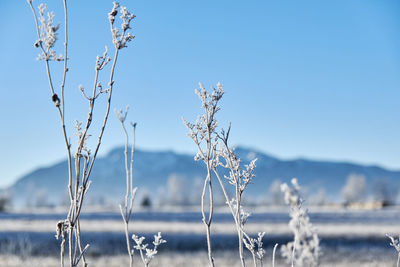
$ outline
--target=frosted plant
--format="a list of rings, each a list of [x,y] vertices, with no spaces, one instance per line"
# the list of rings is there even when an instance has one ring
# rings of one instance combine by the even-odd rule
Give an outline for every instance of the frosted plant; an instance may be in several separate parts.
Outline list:
[[[386,235],[391,241],[390,246],[394,247],[396,250],[398,254],[397,265],[395,266],[399,267],[400,265],[400,234],[399,237],[397,239],[391,235],[387,234]]]
[[[258,259],[260,263],[261,266],[263,266],[263,259],[265,254],[265,250],[263,248],[263,244],[262,240],[265,234],[265,232],[259,232],[258,235],[257,239],[247,237],[243,238],[243,242],[248,250],[250,251],[253,257],[253,262],[255,267],[257,266],[257,262],[256,259]]]
[[[118,2],[113,2],[114,5],[112,10],[109,14],[109,19],[111,26],[111,30],[112,34],[113,42],[116,48],[121,49],[125,47],[127,47],[127,43],[134,39],[134,35],[133,35],[127,31],[130,29],[130,24],[131,22],[136,16],[128,11],[126,7],[120,7]],[[120,33],[120,30],[116,27],[114,27],[114,24],[115,18],[118,13],[118,8],[120,8],[121,15],[120,17],[122,21],[121,27],[122,33]]]
[[[255,176],[253,172],[256,166],[256,160],[251,161],[250,164],[246,165],[242,169],[240,157],[239,159],[233,149],[229,148],[228,142],[230,130],[230,125],[226,133],[223,129],[219,135],[217,129],[218,124],[215,115],[220,109],[219,102],[224,93],[222,84],[218,83],[217,88],[213,88],[211,93],[206,91],[201,83],[200,90],[195,91],[202,103],[204,114],[200,116],[194,124],[184,121],[189,131],[188,136],[193,140],[197,147],[198,151],[194,159],[203,161],[207,168],[207,174],[204,183],[201,201],[203,220],[206,227],[207,235],[208,253],[210,265],[214,267],[214,261],[212,256],[212,252],[210,232],[213,212],[213,195],[211,173],[214,173],[219,183],[224,195],[227,204],[233,217],[237,231],[238,237],[239,254],[241,265],[245,267],[245,261],[243,251],[243,244],[250,251],[253,257],[254,266],[257,266],[257,260],[259,260],[261,265],[265,252],[262,247],[262,239],[265,233],[259,233],[258,238],[254,239],[249,236],[244,230],[244,226],[250,214],[244,211],[241,205],[242,196],[247,186],[251,183]],[[235,190],[234,199],[229,197],[225,188],[224,181],[234,186]],[[208,219],[206,216],[204,203],[207,189],[210,197]],[[229,170],[229,176],[225,176],[226,179],[222,179],[218,171],[219,165]],[[223,158],[223,163],[219,160]]]
[[[60,249],[60,265],[64,267],[64,255],[66,243],[68,244],[69,266],[74,267],[81,261],[83,266],[87,266],[85,253],[89,246],[82,247],[80,228],[80,222],[79,218],[84,200],[90,186],[90,177],[101,143],[108,119],[114,85],[114,72],[120,50],[126,47],[128,42],[135,38],[129,32],[131,22],[135,16],[127,11],[126,7],[121,7],[115,1],[112,10],[108,15],[115,50],[113,59],[109,58],[107,46],[102,56],[97,56],[95,66],[95,73],[93,87],[89,95],[85,91],[84,86],[79,86],[82,96],[88,101],[89,113],[85,122],[76,122],[75,127],[77,139],[77,146],[73,155],[72,150],[72,144],[65,123],[65,106],[64,91],[68,69],[68,28],[67,1],[63,0],[64,12],[64,55],[57,55],[54,49],[58,36],[59,24],[54,24],[55,16],[53,12],[48,12],[45,4],[40,5],[37,12],[33,5],[33,0],[28,0],[34,19],[37,36],[34,46],[41,50],[38,59],[44,61],[51,94],[51,99],[55,106],[60,118],[62,131],[67,153],[68,165],[68,190],[70,205],[66,219],[58,222],[56,238],[61,238]],[[101,95],[106,95],[106,105],[104,118],[99,131],[97,142],[93,153],[87,146],[87,140],[90,136],[89,131],[93,118],[96,103]],[[64,66],[59,92],[56,88],[52,79],[51,62],[62,61]],[[99,76],[109,62],[112,62],[107,85],[104,89]],[[114,26],[117,13],[121,12],[121,30]],[[73,158],[75,167],[73,171]]]
[[[125,199],[123,205],[124,206],[120,205],[120,210],[124,223],[125,229],[125,233],[127,249],[130,261],[130,267],[134,266],[133,265],[134,250],[131,247],[131,243],[129,231],[129,224],[131,217],[133,209],[133,205],[137,188],[137,187],[133,188],[133,166],[135,147],[135,137],[136,123],[131,123],[132,129],[132,143],[130,157],[130,164],[128,164],[129,159],[128,156],[129,136],[125,126],[125,122],[128,112],[129,107],[127,106],[125,111],[121,110],[115,110],[116,115],[122,126],[125,137],[125,147],[124,152],[126,177],[126,190]]]
[[[39,15],[37,19],[41,24],[36,26],[38,26],[38,33],[39,39],[35,42],[34,46],[38,48],[38,47],[42,48],[42,53],[38,56],[37,60],[44,60],[48,61],[52,60],[57,61],[63,61],[63,55],[56,55],[56,53],[53,49],[57,39],[57,32],[60,26],[59,24],[55,25],[53,21],[55,16],[54,12],[47,13],[47,20],[46,15],[47,5],[42,3],[38,6]],[[32,1],[27,1],[31,4],[32,4]]]
[[[220,110],[219,102],[224,93],[222,84],[218,83],[217,88],[213,88],[211,93],[207,92],[202,84],[200,82],[198,91],[196,88],[195,92],[199,97],[202,103],[202,107],[204,110],[204,114],[198,117],[195,123],[193,124],[183,119],[184,123],[189,130],[188,136],[191,138],[197,147],[198,151],[194,159],[197,161],[203,161],[207,169],[207,173],[204,182],[201,198],[201,202],[202,220],[206,228],[208,255],[210,266],[214,266],[214,261],[212,253],[211,236],[211,227],[213,215],[213,207],[214,209],[212,182],[211,175],[213,170],[218,165],[216,151],[218,143],[218,138],[216,133],[216,129],[218,124],[215,118],[216,113]],[[209,200],[208,217],[206,214],[205,199],[208,190]]]
[[[235,222],[238,236],[238,244],[240,261],[242,266],[245,266],[245,261],[243,253],[243,243],[252,254],[254,266],[257,266],[257,258],[262,266],[262,260],[265,253],[262,247],[262,239],[265,233],[259,233],[257,239],[252,238],[245,233],[244,226],[250,214],[244,211],[242,207],[242,197],[245,190],[255,177],[254,172],[257,159],[253,159],[248,165],[241,166],[241,159],[235,154],[234,150],[230,148],[228,143],[231,127],[230,125],[226,133],[222,128],[221,133],[217,135],[223,146],[218,150],[217,157],[218,165],[223,167],[229,170],[229,176],[225,176],[225,178],[235,189],[234,199],[228,201],[228,196],[221,178],[216,168],[212,169],[218,179]],[[224,158],[224,162],[220,162],[220,158]]]
[[[158,248],[161,244],[166,243],[166,240],[162,239],[161,232],[158,232],[158,234],[154,236],[153,247],[152,249],[148,248],[148,243],[144,244],[145,237],[141,237],[137,236],[134,233],[132,236],[133,239],[136,244],[134,248],[139,251],[142,261],[145,267],[149,266],[149,265],[151,261],[158,252]]]
[[[291,181],[293,187],[290,187],[285,183],[281,185],[281,189],[284,194],[285,201],[290,207],[290,214],[291,219],[289,223],[290,228],[294,234],[294,241],[282,246],[281,251],[282,255],[286,258],[288,263],[292,262],[292,266],[317,266],[320,253],[319,243],[319,239],[315,229],[310,222],[307,210],[302,207],[303,200],[300,197],[300,187],[297,181],[294,177]]]

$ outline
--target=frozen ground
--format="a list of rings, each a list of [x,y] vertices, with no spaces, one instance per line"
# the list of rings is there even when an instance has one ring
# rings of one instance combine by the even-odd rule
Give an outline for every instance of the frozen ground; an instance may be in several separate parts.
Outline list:
[[[338,236],[347,235],[368,237],[377,237],[382,236],[386,233],[400,233],[400,208],[396,207],[373,211],[349,210],[334,208],[326,208],[310,207],[310,220],[317,228],[320,236]],[[202,225],[200,212],[190,211],[140,211],[133,213],[132,230],[141,233],[150,233],[156,231],[161,231],[167,233],[191,233],[202,234],[204,230]],[[53,232],[57,221],[65,217],[64,212],[47,210],[43,212],[22,212],[0,213],[0,232]],[[255,209],[248,220],[247,229],[251,234],[260,231],[264,231],[268,234],[286,235],[290,233],[287,224],[289,220],[288,207],[276,207],[265,210]],[[116,233],[124,231],[119,212],[98,212],[83,212],[81,216],[81,225],[84,232],[112,232]],[[225,212],[216,212],[213,218],[213,232],[219,234],[232,234],[235,230],[232,223],[232,216]]]
[[[366,267],[391,267],[395,266],[396,256],[383,254],[370,254],[370,251],[362,251],[353,254],[345,253],[345,252],[332,255],[327,255],[322,257],[320,266],[333,267],[357,267],[361,266]],[[161,253],[151,262],[150,266],[167,267],[203,267],[208,265],[206,252],[194,252],[190,253],[186,252],[181,253],[177,252],[171,253]],[[52,267],[59,266],[59,260],[55,257],[29,257],[25,258],[16,256],[2,255],[0,258],[0,267],[23,267],[27,266],[34,267]],[[118,255],[116,256],[106,256],[88,257],[89,266],[98,267],[115,267],[128,266],[128,258],[124,255]],[[240,267],[236,252],[221,252],[215,253],[215,262],[217,267]],[[291,266],[279,258],[276,262],[275,266]],[[271,255],[264,260],[264,266],[271,266]],[[143,266],[139,260],[138,256],[136,256],[134,266]],[[249,256],[247,258],[247,266],[253,266]],[[360,258],[358,253],[364,254],[364,257]]]
[[[386,233],[400,233],[400,210],[396,208],[376,211],[318,210],[311,213],[311,220],[318,230],[321,241],[323,255],[321,261],[321,266],[395,266],[396,256],[395,250],[389,246],[389,240],[385,237]],[[61,213],[44,212],[42,213],[16,213],[0,214],[0,266],[58,266],[58,242],[54,237],[55,223],[65,215]],[[198,212],[170,212],[136,212],[132,224],[131,231],[136,233],[145,235],[147,239],[151,239],[154,233],[161,231],[168,242],[161,250],[152,266],[207,266],[206,243],[201,217]],[[126,266],[123,226],[119,213],[109,212],[84,213],[81,220],[83,243],[90,243],[89,260],[94,267],[109,266]],[[289,218],[285,210],[256,211],[250,218],[249,223],[245,225],[248,232],[255,235],[259,231],[265,231],[266,235],[264,239],[268,257],[271,256],[272,248],[275,243],[284,244],[292,239],[292,235],[287,226]],[[212,238],[216,254],[217,266],[238,266],[236,249],[237,239],[230,215],[222,212],[216,214],[212,228],[213,234]],[[278,259],[278,266],[290,266]],[[270,266],[270,258],[267,257],[265,266]]]

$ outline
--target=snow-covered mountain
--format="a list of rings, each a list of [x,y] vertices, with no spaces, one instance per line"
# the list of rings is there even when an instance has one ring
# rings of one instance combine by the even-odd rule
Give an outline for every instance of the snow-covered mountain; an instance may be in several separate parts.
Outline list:
[[[235,151],[245,164],[254,158],[258,158],[254,184],[249,185],[244,197],[253,201],[268,200],[271,184],[275,181],[288,182],[291,178],[296,177],[305,190],[306,197],[311,198],[321,191],[328,201],[339,201],[341,197],[341,191],[349,175],[355,174],[364,176],[368,186],[369,194],[373,192],[375,185],[384,182],[392,188],[397,188],[400,184],[400,171],[392,171],[376,166],[366,166],[344,162],[317,161],[304,159],[282,160],[256,150],[239,147]],[[202,162],[195,162],[192,155],[176,153],[172,151],[146,151],[137,149],[135,154],[134,169],[134,184],[139,187],[139,199],[145,195],[149,196],[153,201],[184,203],[198,202],[205,170]],[[12,205],[19,206],[53,204],[58,204],[67,201],[66,185],[67,181],[67,162],[63,161],[48,167],[38,169],[18,179],[8,190],[12,197]],[[87,203],[108,203],[117,205],[124,195],[125,175],[123,147],[112,149],[106,156],[97,158],[91,177],[92,185],[88,194]],[[227,182],[227,188],[231,187]]]

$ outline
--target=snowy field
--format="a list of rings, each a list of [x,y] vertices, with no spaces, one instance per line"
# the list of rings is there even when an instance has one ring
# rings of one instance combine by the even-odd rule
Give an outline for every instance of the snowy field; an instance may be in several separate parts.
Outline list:
[[[360,250],[359,253],[364,255],[362,257],[357,253],[352,254],[346,253],[338,253],[328,256],[323,256],[321,262],[320,266],[354,267],[358,266],[373,267],[394,267],[396,259],[394,255],[379,254],[379,255],[372,254],[367,250]],[[203,267],[209,265],[206,252],[183,252],[161,253],[151,262],[150,266],[175,267]],[[11,255],[0,255],[0,267],[20,267],[24,266],[37,267],[50,267],[59,266],[59,259],[55,257],[34,256],[36,257],[22,257]],[[116,267],[129,266],[128,258],[124,255],[118,255],[114,256],[88,256],[89,266],[102,267]],[[215,260],[216,266],[225,267],[240,267],[236,252],[228,251],[230,252],[219,252],[215,253]],[[285,263],[282,259],[278,259],[274,266],[290,266],[290,264]],[[264,261],[264,266],[272,266],[270,254]],[[134,266],[143,266],[136,255]],[[246,266],[253,266],[249,256]]]
[[[400,208],[392,208],[375,211],[355,211],[332,209],[310,209],[310,217],[319,234],[322,249],[321,266],[395,266],[396,252],[390,245],[385,233],[400,234]],[[0,213],[0,266],[58,266],[58,242],[54,237],[55,222],[64,217],[63,213],[51,212],[32,213],[28,212]],[[200,213],[196,212],[154,212],[143,211],[135,213],[131,227],[131,232],[144,235],[150,241],[154,233],[161,231],[168,243],[162,247],[152,266],[207,266],[206,241]],[[91,266],[127,266],[126,262],[123,224],[117,212],[87,212],[82,215],[81,224],[83,242],[91,244],[88,255]],[[285,244],[293,238],[287,224],[289,218],[285,208],[260,211],[254,211],[245,227],[250,234],[255,235],[260,231],[265,231],[264,243],[268,254],[264,266],[269,266],[274,243]],[[229,214],[221,212],[215,214],[215,220],[212,227],[212,238],[217,266],[238,266],[236,249],[237,245],[237,237]],[[278,253],[278,266],[290,266],[282,261]]]

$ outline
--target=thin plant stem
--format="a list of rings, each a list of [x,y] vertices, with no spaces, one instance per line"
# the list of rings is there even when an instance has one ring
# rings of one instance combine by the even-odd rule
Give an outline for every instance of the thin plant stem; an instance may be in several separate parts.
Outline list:
[[[294,261],[295,263],[295,254],[296,240],[295,241],[293,244],[292,256],[292,260],[291,265],[293,267],[295,266]]]
[[[252,253],[252,255],[254,267],[257,267],[257,262],[256,257],[254,253]]]
[[[64,267],[64,261],[65,245],[65,238],[66,237],[62,236],[62,240],[60,246],[60,263],[61,267]]]
[[[70,148],[71,147],[68,140],[66,133],[65,120],[65,104],[64,91],[65,87],[66,75],[68,71],[68,64],[67,66],[68,60],[68,18],[67,5],[66,0],[63,0],[64,8],[64,65],[63,76],[61,86],[61,105],[62,109],[61,114],[62,114],[61,119],[62,126],[64,137],[65,144],[66,144],[68,160],[68,189],[70,196],[71,200],[72,198],[72,162]]]
[[[208,249],[208,257],[210,265],[210,266],[214,267],[214,260],[212,256],[211,232],[210,227],[211,229],[212,214],[212,210],[211,208],[213,204],[212,203],[212,187],[211,180],[209,175],[208,174],[206,180],[205,178],[201,199],[201,205],[202,219],[204,224],[206,228],[207,245]],[[207,187],[210,195],[210,207],[208,220],[205,212],[205,197],[207,189]]]
[[[236,208],[236,215],[237,221],[241,223],[240,213],[241,195],[240,193],[239,182],[237,178],[236,185],[235,184],[236,189],[236,201],[237,199]],[[245,261],[243,255],[243,236],[242,231],[238,231],[238,239],[239,245],[238,243],[239,251],[239,255],[241,263],[242,266],[245,267]],[[253,254],[253,259],[255,264],[256,264],[254,252]]]
[[[82,191],[80,195],[78,195],[79,191],[79,183],[81,174],[80,169],[81,171],[81,166],[82,150],[86,140],[87,133],[92,121],[93,116],[93,112],[96,98],[96,92],[97,84],[99,73],[100,68],[97,68],[97,62],[96,64],[96,69],[92,97],[88,99],[89,103],[89,112],[84,131],[81,135],[75,155],[75,165],[76,173],[74,205],[73,204],[72,221],[74,222],[78,219],[80,210],[82,204],[84,192],[83,191],[85,188],[88,177],[85,177],[85,171],[83,172],[82,179]],[[84,165],[86,167],[86,161]],[[79,201],[77,200],[79,196]]]
[[[212,253],[211,234],[211,224],[213,216],[213,210],[214,206],[213,201],[213,194],[211,178],[211,173],[210,176],[208,183],[209,193],[209,218],[207,226],[207,239],[209,250],[209,257],[210,263],[213,267],[214,265],[214,259]]]
[[[240,221],[240,218],[237,217],[233,207],[230,201],[224,185],[220,176],[216,169],[214,169],[214,174],[216,175],[217,179],[218,180],[227,204],[230,210],[234,220],[236,228],[238,233],[240,232],[242,237],[242,239],[238,239],[243,242],[243,236],[248,240],[250,240],[251,239],[249,235],[244,231],[243,226]],[[244,258],[245,257],[241,258],[241,264],[243,264]],[[255,256],[253,252],[252,251],[253,261]],[[243,262],[242,260],[243,258]]]
[[[74,267],[73,262],[73,256],[72,252],[73,254],[72,248],[73,242],[72,237],[73,239],[73,227],[74,226],[70,225],[68,233],[69,249],[69,256],[70,266],[73,267]]]
[[[208,183],[209,195],[209,217],[206,225],[207,229],[206,228],[208,250],[208,254],[210,265],[210,266],[214,267],[215,266],[213,257],[212,253],[211,234],[211,226],[213,215],[213,210],[214,206],[213,199],[213,194],[211,176],[211,167],[210,162],[212,159],[212,143],[211,145],[212,139],[212,131],[210,128],[211,123],[213,120],[213,112],[211,113],[211,117],[210,119],[207,115],[207,133],[208,137],[207,142],[207,174],[206,183]]]
[[[215,265],[212,253],[211,232],[211,226],[213,215],[213,205],[214,207],[213,198],[213,194],[211,176],[211,166],[210,164],[212,151],[211,146],[211,131],[209,127],[210,124],[207,118],[207,132],[208,136],[207,145],[207,152],[206,157],[201,149],[199,142],[196,143],[203,156],[205,156],[206,161],[207,173],[206,179],[204,180],[204,184],[202,193],[201,198],[201,205],[202,219],[206,229],[207,245],[209,262],[211,267],[214,267]],[[208,188],[209,200],[209,214],[207,219],[205,208],[205,196]]]
[[[125,137],[125,144],[124,151],[126,179],[126,192],[125,196],[124,207],[120,206],[121,216],[122,216],[125,228],[125,232],[126,244],[129,257],[130,267],[133,267],[133,262],[134,254],[131,245],[129,230],[129,224],[133,208],[133,204],[136,191],[136,188],[133,188],[133,161],[135,146],[135,132],[136,124],[132,124],[133,131],[132,136],[133,141],[131,148],[131,160],[129,166],[128,152],[129,140],[129,136],[124,123],[127,115],[128,107],[126,113],[121,112],[116,114],[121,124]]]
[[[250,236],[246,233],[235,215],[235,213],[234,209],[230,203],[229,198],[226,191],[225,187],[219,174],[215,169],[214,172],[220,184],[227,203],[228,203],[228,207],[229,207],[235,223],[239,232],[240,230],[244,236],[245,237],[250,240]]]
[[[275,260],[276,250],[278,246],[278,244],[275,244],[273,249],[272,260],[272,267],[275,267]]]
[[[82,258],[82,263],[83,267],[86,267],[88,265],[86,261],[86,258],[84,252],[84,247],[83,249],[81,240],[80,225],[80,221],[78,218],[76,228],[79,250]]]
[[[131,197],[130,209],[128,218],[130,218],[133,206],[134,196],[133,198],[134,194],[135,191],[133,187],[133,167],[135,148],[135,137],[136,123],[132,124],[132,141],[131,152],[130,171],[130,175]]]
[[[125,235],[126,239],[127,247],[129,258],[129,262],[130,262],[129,266],[132,267],[133,267],[133,251],[131,249],[130,239],[129,230],[129,223],[125,220],[124,219],[125,227]]]
[[[128,166],[128,147],[129,139],[128,134],[125,127],[124,123],[121,123],[125,136],[126,140],[125,143],[124,154],[125,162],[126,180],[126,186],[125,205],[125,214],[127,211],[128,203],[129,199],[130,181],[130,170]]]
[[[236,207],[235,214],[233,215],[236,219],[235,220],[240,227],[238,229],[238,238],[239,246],[238,245],[240,261],[242,266],[243,267],[245,267],[245,262],[243,254],[243,233],[244,231],[242,230],[243,226],[240,218],[241,196],[242,193],[240,187],[240,182],[239,178],[235,174],[233,164],[230,156],[228,156],[226,160],[229,166],[230,172],[233,177],[235,177],[235,181],[236,201]],[[233,154],[232,153],[228,145],[228,135],[226,137],[222,139],[223,143],[228,154],[229,155]],[[252,253],[254,259],[255,256],[254,253]],[[230,128],[230,126],[228,132],[229,134]]]
[[[144,257],[143,250],[141,249],[139,249],[140,254],[142,261],[143,262],[145,267],[149,266],[148,265]]]
[[[98,140],[94,155],[89,167],[87,176],[89,177],[91,173],[95,160],[101,144],[101,142],[107,122],[110,110],[111,104],[111,100],[114,82],[113,78],[116,64],[119,52],[119,49],[116,49],[114,57],[110,75],[109,82],[109,95],[107,101],[107,106],[106,111],[100,133],[98,137]]]
[[[95,152],[88,166],[86,177],[84,177],[85,184],[85,186],[88,181],[98,152],[101,144],[101,142],[107,122],[109,114],[111,104],[111,100],[113,85],[113,78],[116,64],[118,56],[118,50],[116,47],[115,55],[114,57],[110,75],[109,89],[109,93],[107,101],[107,105],[106,112],[98,139],[96,147]],[[75,218],[79,216],[83,202],[84,201],[80,201],[76,211]],[[87,123],[90,127],[91,115],[89,114]],[[89,112],[90,114],[93,109],[94,105],[93,102],[90,106],[90,110]],[[83,200],[83,195],[81,195],[81,200]],[[97,77],[98,73],[96,70],[96,75]],[[95,81],[98,80],[96,76]],[[92,95],[95,96],[95,93]]]

